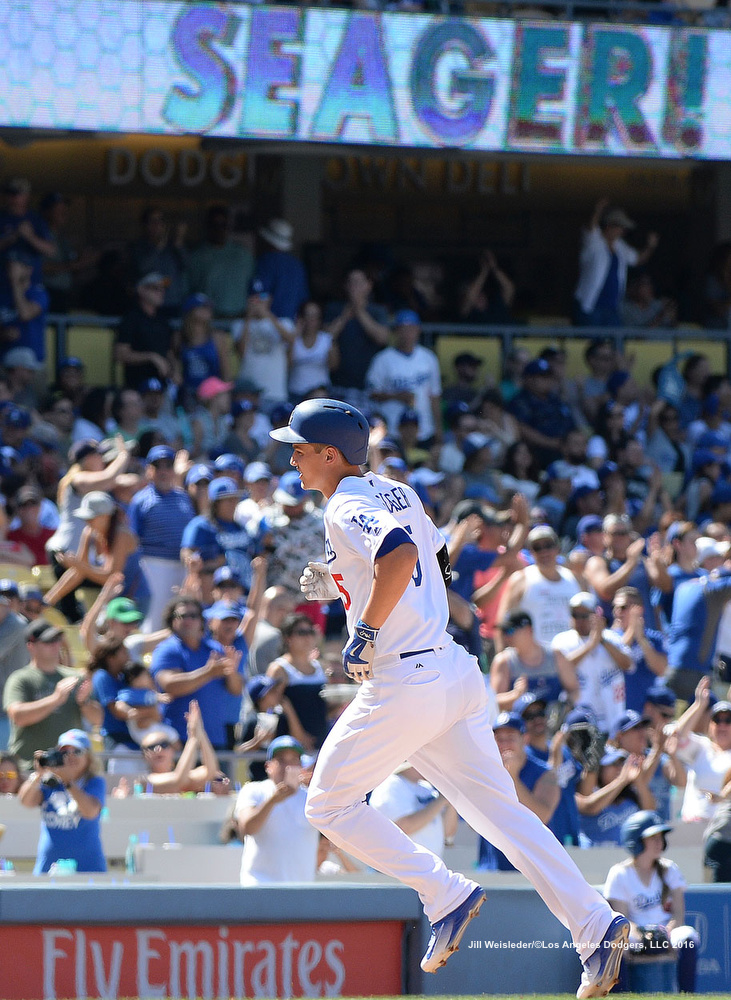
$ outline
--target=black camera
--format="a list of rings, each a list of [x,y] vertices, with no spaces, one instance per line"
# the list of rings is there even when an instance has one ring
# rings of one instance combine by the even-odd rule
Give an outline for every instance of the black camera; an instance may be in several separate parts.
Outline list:
[[[55,767],[62,767],[65,763],[65,758],[63,752],[54,747],[44,751],[39,755],[38,760],[39,766],[52,768]]]

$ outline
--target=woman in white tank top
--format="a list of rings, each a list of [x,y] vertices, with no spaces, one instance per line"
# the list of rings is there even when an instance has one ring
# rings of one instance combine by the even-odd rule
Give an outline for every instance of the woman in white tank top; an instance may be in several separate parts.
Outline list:
[[[312,656],[313,648],[320,636],[309,617],[300,613],[294,613],[286,618],[281,627],[285,653],[270,664],[267,670],[267,675],[287,685],[285,692],[301,721],[302,725],[317,747],[321,745],[328,731],[325,701],[320,696],[320,692],[327,682],[327,678],[319,661]]]

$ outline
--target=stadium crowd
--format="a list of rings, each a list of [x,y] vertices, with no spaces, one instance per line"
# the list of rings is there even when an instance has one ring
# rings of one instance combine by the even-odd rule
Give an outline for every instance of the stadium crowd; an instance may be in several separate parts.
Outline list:
[[[58,794],[70,793],[83,820],[97,824],[105,797],[88,733],[100,733],[115,794],[231,791],[233,773],[220,752],[257,752],[230,828],[246,840],[244,880],[271,880],[273,870],[302,872],[292,841],[302,842],[306,868],[324,848],[299,823],[302,784],[332,721],[354,695],[338,659],[345,625],[341,605],[303,601],[298,580],[307,561],[324,559],[322,509],[289,466],[289,448],[270,440],[268,430],[286,423],[296,400],[331,395],[359,406],[370,416],[370,468],[415,489],[447,539],[453,567],[450,632],[478,657],[495,701],[495,735],[520,797],[565,844],[620,844],[623,823],[641,809],[708,824],[704,861],[718,881],[731,879],[731,605],[731,381],[700,353],[674,359],[643,386],[603,326],[672,324],[675,304],[656,298],[644,265],[658,242],[650,233],[641,252],[624,240],[633,223],[619,208],[598,204],[583,240],[574,307],[576,322],[598,330],[585,344],[583,374],[569,378],[562,346],[548,345],[535,358],[519,347],[505,357],[502,373],[486,374],[479,339],[443,373],[435,353],[420,343],[422,320],[433,317],[439,299],[404,270],[383,287],[360,263],[348,270],[341,301],[314,302],[287,221],[273,219],[260,232],[263,250],[257,257],[231,237],[227,210],[213,207],[203,245],[188,251],[182,229],[170,237],[162,210],[151,206],[120,270],[106,262],[92,291],[103,311],[122,314],[114,352],[124,383],[118,388],[88,384],[82,359],[62,357],[52,386],[44,376],[45,313],[76,302],[75,274],[90,262],[66,240],[63,196],[48,196],[34,214],[25,180],[7,183],[0,235],[8,280],[1,282],[4,377],[0,381],[0,563],[9,569],[0,583],[0,792],[42,809],[49,836],[69,825]],[[454,836],[450,807],[409,768],[374,799],[413,835],[428,827],[429,844]],[[489,250],[463,292],[459,313],[473,323],[508,319],[515,288]],[[706,290],[708,326],[728,328],[731,315],[730,247],[718,248]],[[491,844],[480,844],[481,866],[510,867]],[[39,871],[54,863],[46,842]]]

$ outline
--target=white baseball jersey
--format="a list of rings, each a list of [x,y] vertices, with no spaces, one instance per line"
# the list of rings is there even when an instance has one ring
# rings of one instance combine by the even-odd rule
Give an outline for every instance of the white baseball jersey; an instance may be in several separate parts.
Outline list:
[[[446,630],[449,615],[445,587],[435,554],[445,545],[444,538],[426,514],[418,497],[411,487],[369,472],[365,477],[347,477],[341,481],[328,503],[325,512],[325,542],[326,560],[334,580],[341,591],[351,636],[370,596],[374,572],[374,563],[385,540],[391,532],[400,528],[407,533],[418,549],[418,561],[411,580],[396,609],[381,627],[376,646],[375,660],[397,657],[406,652],[439,648],[452,641]]]
[[[423,780],[416,782],[410,780],[401,775],[393,774],[373,790],[369,802],[371,807],[379,810],[394,823],[423,809],[430,804],[438,797],[438,793],[431,784]],[[417,831],[409,835],[414,842],[425,847],[437,856],[442,858],[444,851],[444,823],[441,811]]]
[[[540,571],[537,565],[530,565],[523,570],[525,585],[524,593],[519,606],[531,616],[535,638],[541,645],[548,646],[557,634],[571,627],[569,599],[581,590],[573,574],[566,567],[556,566],[561,579],[555,581],[549,580]]]
[[[392,347],[385,348],[374,357],[366,374],[366,386],[369,392],[389,392],[408,391],[414,394],[414,409],[419,417],[418,434],[420,439],[430,438],[435,432],[434,420],[430,400],[441,395],[441,378],[437,356],[432,351],[420,345],[416,345],[412,353],[408,355]],[[391,433],[398,433],[398,422],[406,408],[405,404],[397,400],[388,400],[375,404],[383,413]]]
[[[579,684],[578,704],[589,705],[595,713],[599,730],[608,734],[625,710],[626,704],[625,682],[623,672],[616,664],[607,650],[599,644],[595,649],[583,656],[576,666],[577,677]],[[589,642],[588,637],[581,637],[575,629],[570,629],[556,636],[551,644],[551,648],[567,655]],[[622,642],[617,633],[605,628],[602,634],[606,641],[629,655],[629,649]]]

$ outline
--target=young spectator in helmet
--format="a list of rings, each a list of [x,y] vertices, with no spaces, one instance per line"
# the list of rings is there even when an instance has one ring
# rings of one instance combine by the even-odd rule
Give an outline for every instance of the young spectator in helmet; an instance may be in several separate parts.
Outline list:
[[[700,942],[697,931],[685,923],[684,877],[675,862],[661,855],[668,845],[666,835],[673,827],[664,823],[658,814],[649,810],[642,810],[625,820],[620,832],[621,842],[630,854],[630,858],[613,866],[608,873],[603,892],[612,908],[630,918],[630,950],[634,944],[640,944],[647,930],[658,928],[665,929],[673,948],[677,950],[678,959],[677,970],[679,992],[695,993],[696,949]]]

